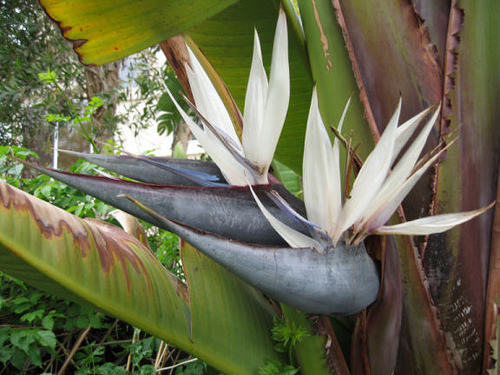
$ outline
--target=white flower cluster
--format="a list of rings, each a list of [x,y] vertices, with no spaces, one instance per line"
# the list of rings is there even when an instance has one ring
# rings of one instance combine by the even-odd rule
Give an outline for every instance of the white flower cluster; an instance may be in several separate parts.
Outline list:
[[[424,163],[417,163],[428,136],[439,114],[439,108],[435,110],[426,124],[416,134],[420,124],[430,113],[431,109],[425,110],[398,127],[401,101],[376,146],[361,168],[347,199],[343,200],[338,138],[332,146],[319,111],[317,95],[314,89],[311,103],[306,133],[303,168],[304,198],[308,219],[299,216],[278,196],[272,197],[278,205],[296,220],[302,222],[309,232],[310,237],[293,229],[273,217],[254,194],[256,200],[263,213],[274,228],[292,247],[309,247],[321,252],[339,242],[358,243],[371,234],[387,234],[422,235],[443,232],[482,213],[490,207],[469,212],[433,216],[390,226],[385,225],[405,197],[424,173],[437,159],[442,151],[437,153]],[[188,77],[202,125],[198,125],[172,98],[183,118],[204,148],[219,167],[229,183],[233,185],[251,185],[268,183],[268,171],[287,114],[290,92],[286,16],[281,10],[276,30],[269,83],[263,64],[259,38],[255,31],[253,60],[245,100],[242,141],[238,138],[227,110],[208,76],[191,50],[189,54],[191,64],[187,67]],[[337,129],[340,133],[348,104]],[[414,139],[408,146],[408,141],[414,135]]]

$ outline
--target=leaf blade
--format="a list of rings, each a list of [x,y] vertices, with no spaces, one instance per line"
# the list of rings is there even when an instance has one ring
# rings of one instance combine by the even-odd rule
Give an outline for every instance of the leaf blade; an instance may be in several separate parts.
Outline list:
[[[167,1],[155,0],[142,1],[140,4],[136,2],[106,1],[93,1],[77,0],[70,3],[60,0],[43,0],[41,3],[48,15],[59,24],[64,36],[72,43],[82,62],[86,64],[100,65],[114,61],[146,48],[178,34],[186,29],[207,19],[231,5],[238,0],[210,1],[203,0],[189,3],[176,0]]]
[[[38,286],[119,317],[180,346],[190,345],[185,337],[189,331],[189,312],[187,290],[179,280],[165,270],[148,249],[137,240],[114,226],[92,220],[85,221],[11,187],[0,180],[1,203],[0,224],[2,228],[0,253],[2,270]],[[172,333],[166,335],[162,330],[161,321],[173,323]],[[164,295],[163,300],[154,306],[155,296]]]

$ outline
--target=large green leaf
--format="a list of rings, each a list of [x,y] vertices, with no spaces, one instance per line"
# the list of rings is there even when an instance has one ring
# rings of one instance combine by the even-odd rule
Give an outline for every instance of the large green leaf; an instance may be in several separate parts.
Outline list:
[[[131,323],[161,336],[179,345],[186,345],[188,341],[190,320],[189,311],[189,299],[185,285],[167,272],[151,252],[133,237],[116,227],[90,219],[83,220],[49,204],[20,191],[0,180],[1,205],[0,210],[1,267],[3,271],[44,289],[87,304],[121,318],[125,318]],[[170,332],[162,329],[166,325],[172,325]]]
[[[365,156],[370,152],[373,146],[373,134],[364,118],[365,110],[361,104],[359,91],[341,29],[338,24],[331,1],[325,0],[314,1],[308,0],[299,0],[299,4],[305,33],[313,78],[317,88],[320,110],[326,126],[337,126],[349,98],[352,98],[349,110],[346,117],[342,133],[347,135],[353,130],[353,141],[354,145],[360,144],[359,153]]]
[[[273,313],[267,301],[256,291],[196,251],[187,249],[183,256],[189,288],[165,269],[148,249],[133,237],[117,227],[94,220],[83,220],[12,187],[0,180],[0,269],[45,290],[87,305],[120,318],[198,357],[227,373],[252,374],[268,360],[282,358],[273,350],[270,335]]]
[[[83,63],[100,65],[114,61],[158,43],[181,32],[190,26],[195,25],[219,12],[238,0],[201,0],[188,2],[180,0],[144,0],[123,2],[119,0],[102,1],[98,0],[40,0],[42,5],[50,17],[58,23],[65,37],[73,42],[74,48]]]
[[[258,368],[264,365],[268,360],[281,359],[280,355],[273,349],[274,344],[271,339],[272,317],[274,313],[270,304],[258,291],[242,281],[233,274],[207,257],[184,241],[181,253],[190,293],[192,299],[193,333],[192,340],[195,345],[208,351],[216,351],[217,356],[213,356],[212,365],[224,373],[233,374],[258,374]]]

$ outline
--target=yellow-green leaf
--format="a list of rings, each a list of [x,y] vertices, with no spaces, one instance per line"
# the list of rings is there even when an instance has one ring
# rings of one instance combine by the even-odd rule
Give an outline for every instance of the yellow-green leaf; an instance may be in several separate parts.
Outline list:
[[[83,63],[99,65],[114,61],[158,43],[175,35],[192,26],[197,24],[219,12],[238,0],[201,0],[193,1],[171,0],[139,0],[133,1],[107,0],[40,0],[41,4],[52,19],[58,22],[64,36],[72,42],[75,50]]]
[[[282,355],[274,351],[270,333],[273,312],[267,300],[258,292],[218,265],[186,245],[182,258],[190,288],[164,268],[152,252],[138,240],[118,227],[92,219],[81,219],[19,190],[0,180],[0,270],[25,281],[41,289],[89,306],[119,318],[148,332],[190,353],[226,373],[253,374],[270,359],[283,360]]]

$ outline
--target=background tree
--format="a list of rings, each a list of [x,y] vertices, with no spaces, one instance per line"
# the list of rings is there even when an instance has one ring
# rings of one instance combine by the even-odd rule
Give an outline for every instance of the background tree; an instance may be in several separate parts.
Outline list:
[[[70,117],[74,115],[62,93],[54,86],[41,81],[38,74],[53,70],[57,75],[57,82],[68,98],[72,100],[79,110],[94,96],[102,95],[105,105],[94,113],[94,136],[101,141],[105,141],[112,136],[117,120],[115,113],[120,84],[119,73],[120,62],[97,67],[84,67],[78,60],[56,26],[46,15],[36,1],[0,1],[0,37],[2,41],[0,48],[0,145],[13,144],[30,148],[39,154],[43,163],[51,160],[54,123],[49,124],[45,118],[46,114],[52,113]],[[88,151],[88,143],[70,127],[61,122],[60,127],[62,147]]]
[[[1,107],[0,114],[0,137],[2,145],[13,144],[30,148],[41,154],[43,160],[49,160],[51,143],[53,132],[45,120],[45,115],[50,112],[69,115],[69,109],[63,98],[51,88],[39,79],[38,74],[50,70],[57,71],[61,86],[76,100],[81,100],[85,84],[84,71],[68,45],[59,35],[59,31],[52,21],[48,20],[38,3],[29,1],[1,1],[0,34],[2,41],[0,48],[0,103]]]

